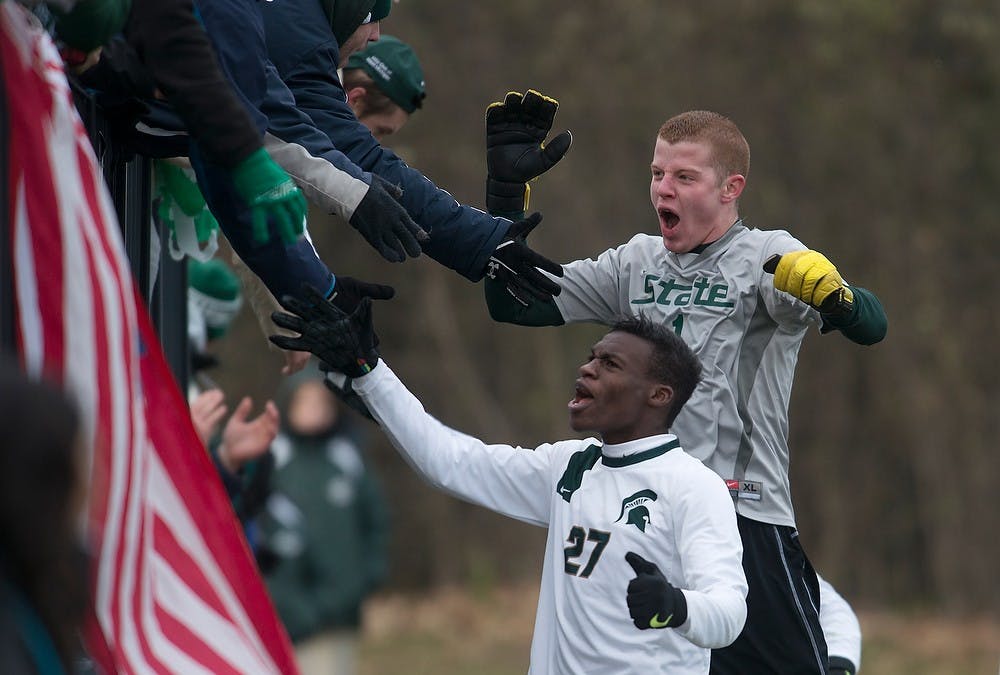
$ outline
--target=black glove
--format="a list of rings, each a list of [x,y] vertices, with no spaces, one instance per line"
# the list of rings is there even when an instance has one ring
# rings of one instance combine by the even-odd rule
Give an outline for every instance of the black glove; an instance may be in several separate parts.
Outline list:
[[[545,144],[545,139],[551,128],[558,105],[556,100],[529,89],[523,96],[518,92],[508,92],[503,102],[495,102],[488,106],[486,113],[486,152],[488,172],[486,206],[490,213],[516,219],[522,217],[527,208],[530,194],[527,183],[548,170],[564,156],[573,141],[570,131],[564,131]]]
[[[347,406],[364,417],[372,421],[377,422],[359,395],[353,390],[352,385],[353,380],[342,373],[338,372],[325,362],[320,362],[319,368],[324,374],[324,384]]]
[[[394,297],[395,291],[391,286],[366,282],[351,277],[338,275],[335,279],[334,287],[327,299],[345,313],[350,314],[355,310],[363,297],[369,297],[375,300],[387,300]]]
[[[857,669],[853,663],[848,658],[842,657],[830,656],[828,664],[828,675],[854,675],[857,671]]]
[[[522,305],[529,306],[529,294],[540,300],[547,300],[561,292],[561,287],[536,269],[540,268],[559,277],[563,276],[562,267],[529,248],[526,243],[526,237],[542,220],[541,214],[537,212],[525,219],[512,223],[504,239],[497,247],[488,262],[485,274],[491,279],[504,282],[509,293]]]
[[[678,627],[687,620],[687,603],[682,591],[670,584],[656,565],[646,560],[636,553],[630,552],[624,557],[637,575],[630,581],[627,590],[627,603],[631,617],[636,627],[640,629]]]
[[[291,313],[273,312],[271,317],[276,325],[300,333],[299,337],[272,335],[268,339],[278,347],[287,350],[311,352],[334,369],[351,377],[361,377],[377,365],[379,356],[375,346],[375,339],[371,315],[371,298],[363,297],[353,313],[347,314],[334,305],[325,300],[319,292],[310,286],[308,293],[310,297],[308,302],[289,296],[283,298],[282,303]]]
[[[368,191],[358,205],[349,221],[384,258],[391,262],[402,262],[407,256],[416,257],[421,253],[420,241],[429,241],[429,236],[420,226],[415,223],[406,210],[398,201],[403,194],[401,188],[372,173],[372,181]]]

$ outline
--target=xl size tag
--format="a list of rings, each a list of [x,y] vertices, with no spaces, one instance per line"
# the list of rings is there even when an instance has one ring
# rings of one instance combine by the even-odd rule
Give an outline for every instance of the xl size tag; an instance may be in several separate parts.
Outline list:
[[[762,483],[758,481],[751,481],[731,479],[726,479],[726,484],[732,497],[739,499],[758,501],[762,500]]]

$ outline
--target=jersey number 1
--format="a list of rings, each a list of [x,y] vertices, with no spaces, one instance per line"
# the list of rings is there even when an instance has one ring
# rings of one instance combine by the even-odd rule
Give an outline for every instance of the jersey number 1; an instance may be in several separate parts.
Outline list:
[[[683,314],[678,314],[675,319],[670,323],[675,333],[680,336],[682,331],[684,320]]]

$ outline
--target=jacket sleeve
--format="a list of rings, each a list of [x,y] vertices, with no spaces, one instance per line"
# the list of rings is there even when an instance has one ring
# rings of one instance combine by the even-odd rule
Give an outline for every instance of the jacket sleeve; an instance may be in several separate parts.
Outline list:
[[[854,297],[854,308],[850,315],[841,319],[824,317],[823,332],[834,329],[838,330],[846,337],[857,344],[866,345],[872,345],[882,340],[887,332],[887,317],[880,302],[873,292],[857,286],[851,286]]]
[[[488,259],[507,231],[511,221],[491,216],[481,210],[460,204],[447,192],[437,187],[420,172],[410,167],[391,151],[381,147],[365,126],[358,121],[347,103],[345,93],[336,75],[339,57],[338,46],[317,2],[313,0],[289,0],[289,2],[264,3],[263,12],[269,55],[281,78],[292,92],[297,107],[308,115],[339,151],[364,171],[374,173],[403,188],[402,204],[418,224],[431,234],[431,240],[423,245],[424,252],[437,261],[473,281],[481,280]]]
[[[244,102],[237,94],[221,69],[208,36],[196,17],[192,0],[137,0],[133,5],[126,29],[127,41],[135,48],[157,85],[170,101],[192,136],[197,139],[209,160],[225,168],[232,168],[262,146],[262,129],[258,129]]]
[[[363,544],[366,563],[364,577],[366,594],[372,592],[383,584],[388,576],[388,561],[389,515],[384,494],[370,464],[366,462],[365,472],[359,484],[362,523],[361,530],[365,536]]]

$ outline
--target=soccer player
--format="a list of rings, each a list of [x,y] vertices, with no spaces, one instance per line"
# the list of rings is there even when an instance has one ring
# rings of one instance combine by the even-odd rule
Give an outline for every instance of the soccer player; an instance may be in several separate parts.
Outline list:
[[[734,508],[723,480],[684,451],[669,427],[699,382],[701,367],[691,350],[675,334],[654,322],[638,318],[617,323],[595,346],[581,367],[569,406],[570,426],[576,431],[595,431],[598,437],[543,444],[533,450],[484,442],[445,426],[429,414],[376,353],[368,298],[348,317],[316,294],[311,304],[288,297],[282,301],[295,315],[274,313],[275,323],[302,335],[271,337],[283,349],[310,350],[329,366],[353,378],[351,386],[406,460],[432,484],[460,498],[549,530],[529,668],[530,674],[627,673],[708,673],[711,649],[733,641],[744,623],[746,586]]]
[[[673,429],[688,451],[725,479],[735,502],[744,551],[744,565],[749,585],[748,618],[742,634],[731,646],[713,652],[712,673],[783,672],[827,674],[827,648],[819,621],[819,592],[816,575],[797,537],[788,476],[787,411],[798,350],[809,327],[839,332],[851,341],[868,346],[884,338],[887,317],[874,293],[848,284],[824,255],[808,248],[786,231],[753,229],[744,224],[737,209],[749,169],[749,145],[737,126],[724,116],[708,111],[688,111],[667,120],[658,132],[651,165],[650,198],[659,223],[659,236],[640,234],[595,258],[565,264],[560,294],[550,299],[517,300],[500,285],[486,283],[487,305],[495,320],[537,326],[589,321],[611,324],[629,317],[645,316],[671,329],[693,348],[702,364],[705,381],[679,415]],[[504,174],[510,167],[490,165],[490,174]]]

